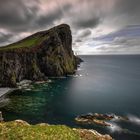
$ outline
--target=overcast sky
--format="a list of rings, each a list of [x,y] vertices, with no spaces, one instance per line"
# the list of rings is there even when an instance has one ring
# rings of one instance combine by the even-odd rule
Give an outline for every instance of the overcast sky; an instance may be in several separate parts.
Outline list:
[[[34,33],[41,30],[45,30],[56,25],[63,23],[69,24],[71,27],[73,38],[73,50],[79,54],[140,54],[140,0],[4,0],[0,0],[0,46],[14,42]]]

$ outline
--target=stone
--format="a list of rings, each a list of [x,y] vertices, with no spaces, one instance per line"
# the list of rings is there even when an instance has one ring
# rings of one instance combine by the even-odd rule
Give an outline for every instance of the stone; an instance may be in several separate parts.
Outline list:
[[[94,124],[102,126],[110,126],[112,125],[108,122],[105,121],[110,121],[114,119],[115,121],[115,119],[117,120],[124,121],[128,121],[129,119],[127,117],[119,116],[112,114],[103,114],[93,113],[95,114],[89,113],[89,114],[77,116],[75,119],[75,120],[77,123],[86,124]]]
[[[2,114],[1,110],[0,112],[0,122],[2,122],[4,120]]]

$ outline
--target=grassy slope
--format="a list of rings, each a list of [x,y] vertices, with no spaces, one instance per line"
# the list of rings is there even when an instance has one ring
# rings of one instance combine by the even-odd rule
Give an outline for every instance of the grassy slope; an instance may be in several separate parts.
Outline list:
[[[9,45],[0,47],[0,50],[8,50],[12,49],[25,48],[30,48],[38,45],[42,43],[47,37],[48,36],[43,36],[43,38],[41,32],[37,32],[39,33],[36,33],[24,39]]]
[[[13,121],[9,122],[4,122],[0,123],[0,140],[98,140],[95,135],[91,134],[81,134],[78,130],[74,130],[66,126],[62,125],[52,125],[42,124],[34,125],[30,125],[26,122],[22,121]]]
[[[78,134],[70,128],[62,125],[49,125],[51,126],[43,125],[29,125],[21,123],[13,122],[7,122],[5,123],[0,123],[0,140],[17,140],[21,139],[28,140],[79,140],[80,138]]]

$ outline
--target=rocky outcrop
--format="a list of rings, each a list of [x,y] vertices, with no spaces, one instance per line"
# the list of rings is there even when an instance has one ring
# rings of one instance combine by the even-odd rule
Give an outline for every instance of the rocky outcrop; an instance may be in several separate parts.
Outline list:
[[[91,129],[74,129],[76,128],[72,129],[79,133],[81,138],[83,139],[81,140],[113,140],[113,139],[110,135],[104,134],[106,135],[103,135],[99,133],[95,130]]]
[[[95,124],[101,126],[107,126],[111,127],[114,125],[110,123],[109,122],[113,120],[122,121],[126,121],[130,120],[126,117],[122,116],[118,116],[114,114],[103,114],[93,113],[95,114],[90,113],[89,114],[77,116],[75,119],[76,122],[82,124]]]
[[[16,43],[0,48],[0,86],[4,86],[15,87],[17,82],[21,82],[20,81],[25,79],[34,81],[47,80],[48,75],[49,76],[62,76],[74,73],[77,66],[80,63],[81,59],[77,58],[74,54],[72,50],[72,40],[71,31],[69,26],[65,24],[64,24],[57,26],[49,30],[36,33]]]

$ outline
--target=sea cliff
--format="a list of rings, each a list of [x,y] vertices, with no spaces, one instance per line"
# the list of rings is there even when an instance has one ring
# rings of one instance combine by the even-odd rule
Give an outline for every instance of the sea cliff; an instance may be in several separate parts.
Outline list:
[[[75,73],[74,72],[81,60],[77,57],[74,54],[72,50],[72,38],[71,31],[69,25],[63,24],[60,25],[55,27],[50,29],[50,30],[38,32],[22,40],[17,42],[0,48],[0,86],[3,87],[7,86],[10,87],[15,87],[17,86],[17,82],[19,82],[25,79],[35,81],[47,80],[48,75],[49,76],[62,76]]]

